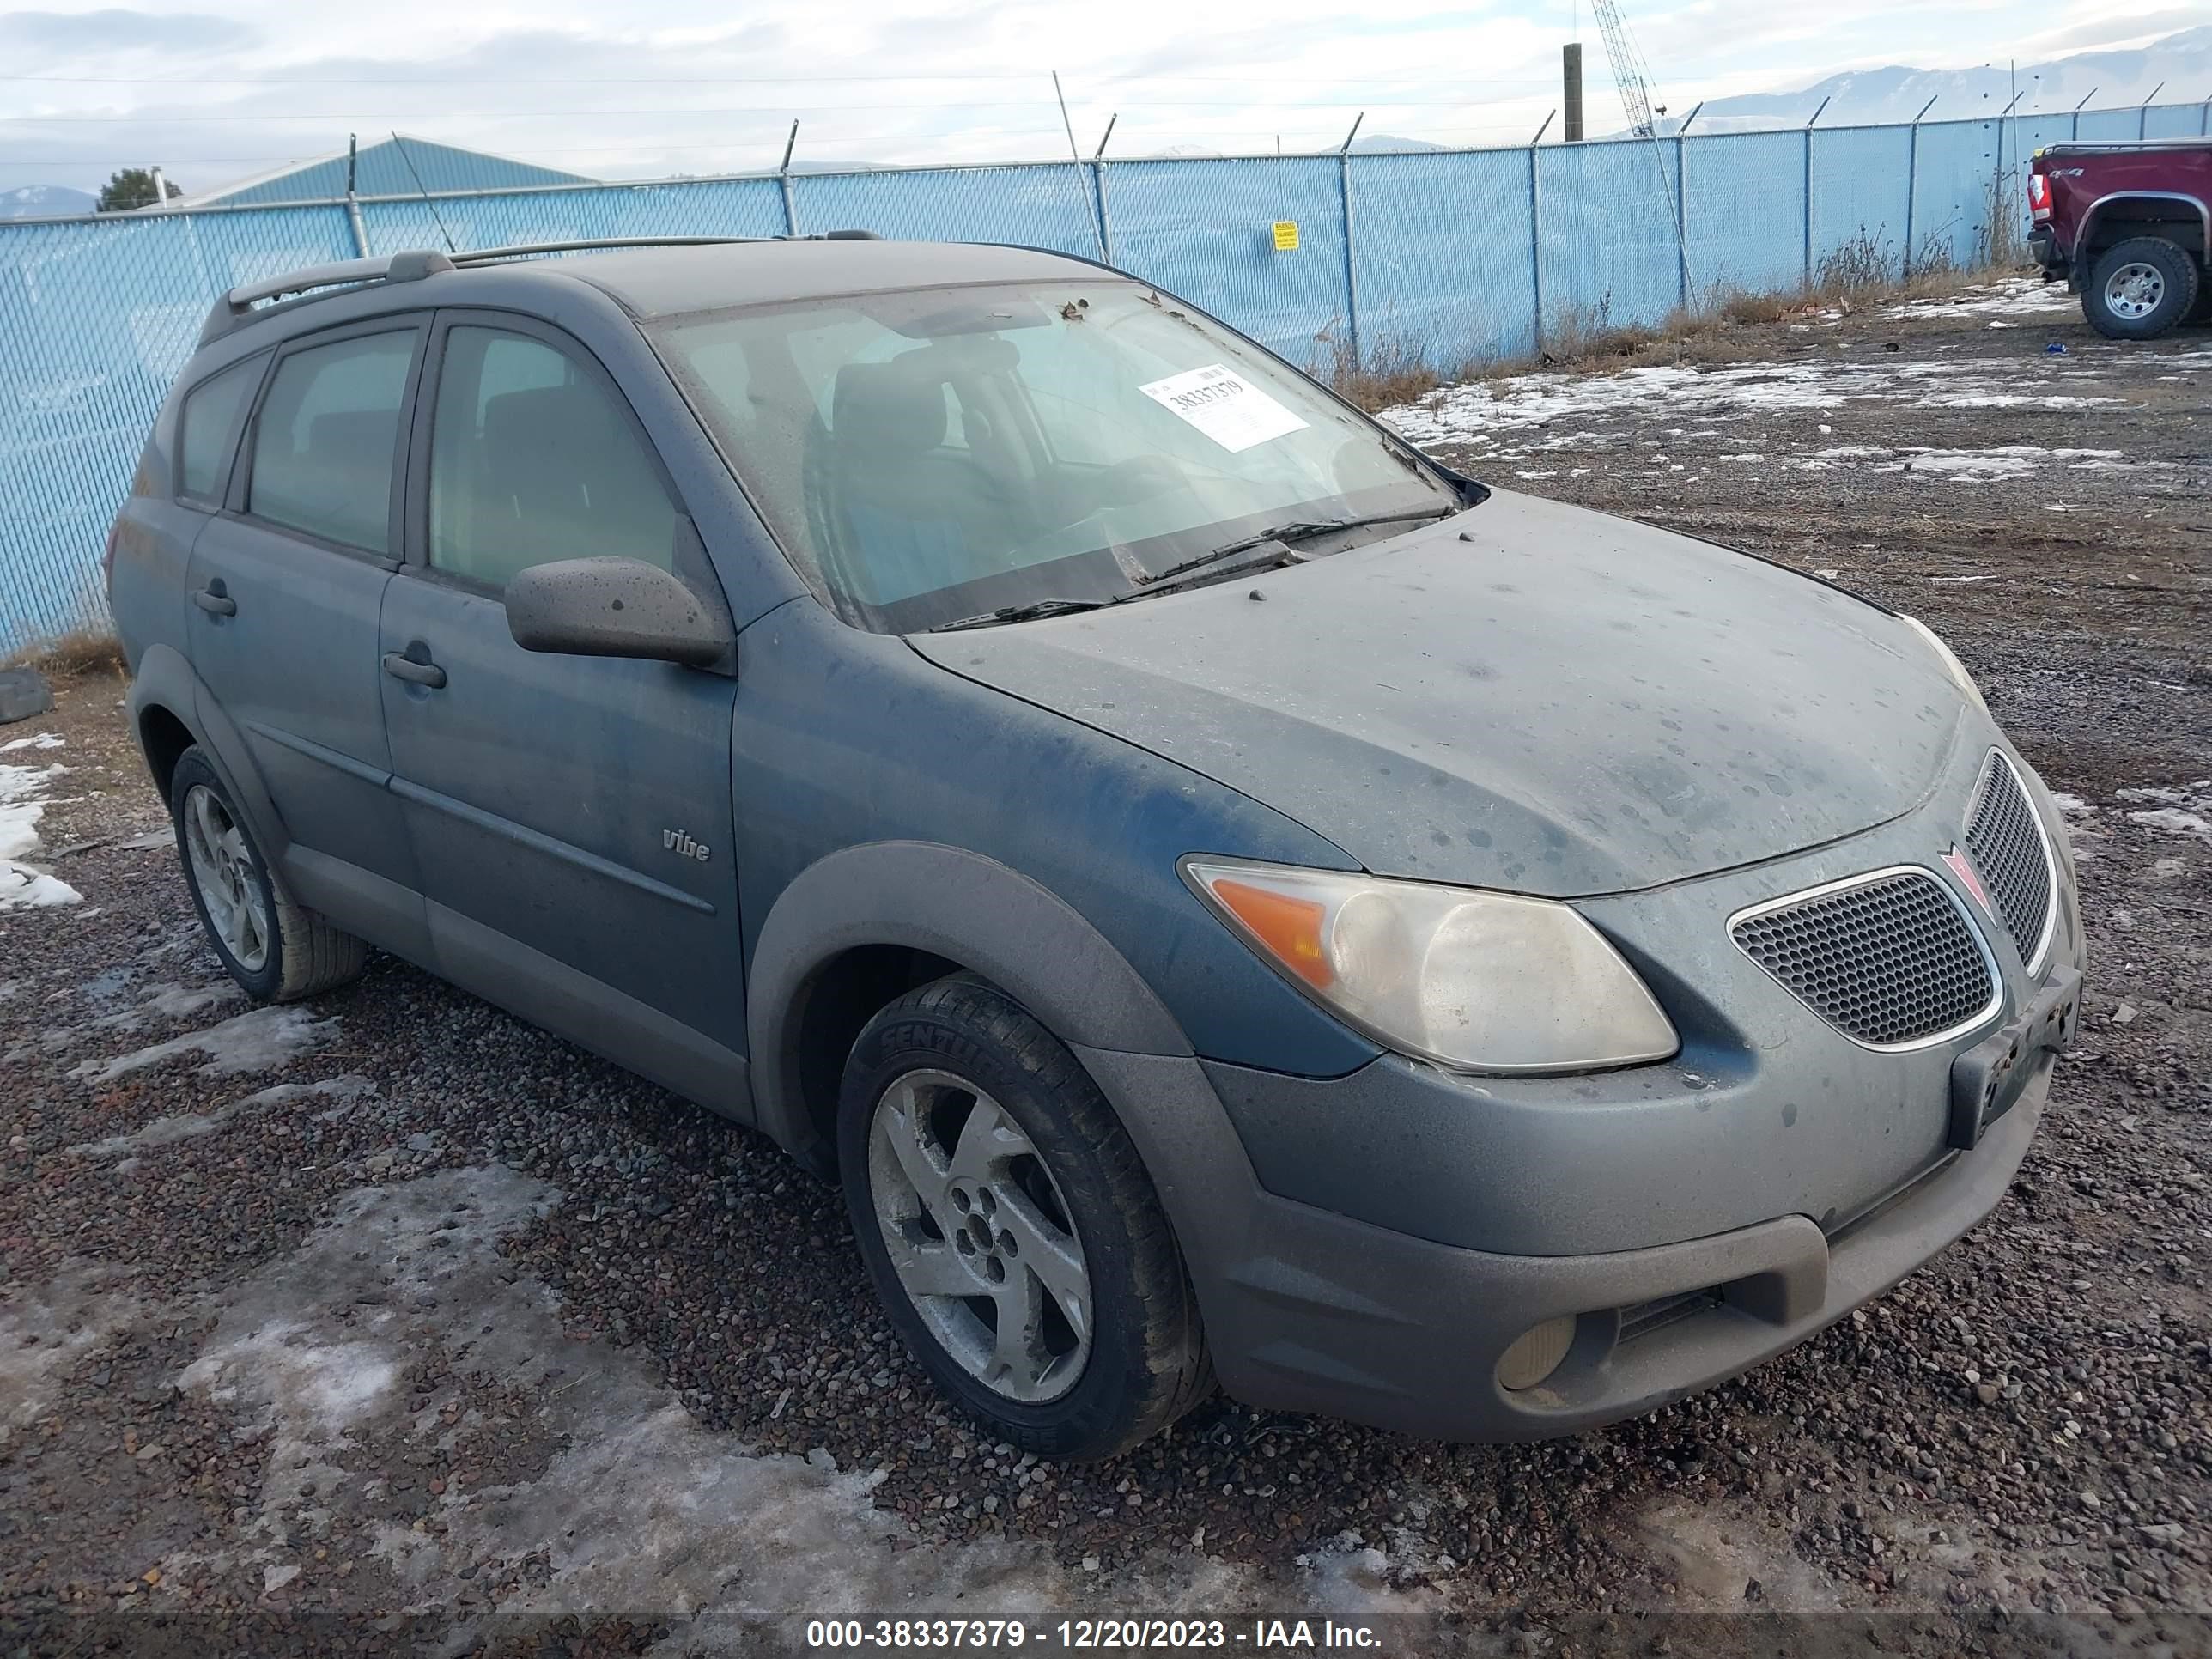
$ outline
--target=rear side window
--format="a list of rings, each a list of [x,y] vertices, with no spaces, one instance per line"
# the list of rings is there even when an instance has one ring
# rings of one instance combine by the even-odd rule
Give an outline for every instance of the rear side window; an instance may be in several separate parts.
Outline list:
[[[210,501],[221,500],[238,420],[265,366],[264,355],[234,365],[208,379],[187,393],[180,408],[179,466],[181,494]]]
[[[416,332],[410,330],[354,337],[292,353],[281,360],[254,426],[248,511],[270,522],[365,551],[389,555],[391,498],[398,434]]]
[[[563,352],[536,338],[481,326],[455,326],[447,335],[434,415],[428,488],[428,562],[435,568],[498,590],[523,568],[550,561],[598,556],[625,556],[672,569],[678,514],[653,460],[624,410],[600,380]]]

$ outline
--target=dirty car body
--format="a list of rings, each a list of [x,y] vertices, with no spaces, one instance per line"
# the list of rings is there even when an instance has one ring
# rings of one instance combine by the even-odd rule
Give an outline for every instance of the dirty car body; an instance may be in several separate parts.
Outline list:
[[[1097,1455],[1164,1426],[1218,1381],[1237,1399],[1455,1438],[1544,1438],[1651,1409],[1778,1353],[1915,1268],[1997,1203],[2032,1137],[2077,999],[2081,939],[2062,820],[1942,642],[1906,617],[1747,555],[1459,478],[1172,295],[1079,260],[1019,250],[849,240],[412,263],[301,300],[226,304],[160,419],[112,543],[112,604],[135,672],[130,706],[223,958],[258,995],[297,995],[344,976],[349,940],[393,952],[759,1130],[846,1187],[862,1253],[895,1323],[940,1384],[999,1433],[1043,1451]],[[256,902],[279,943],[251,963]]]

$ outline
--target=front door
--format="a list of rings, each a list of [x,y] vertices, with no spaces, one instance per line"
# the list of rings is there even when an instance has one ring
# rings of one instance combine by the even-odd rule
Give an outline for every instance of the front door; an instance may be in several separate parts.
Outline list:
[[[668,664],[532,653],[514,643],[501,598],[507,580],[530,564],[614,554],[656,562],[706,591],[714,580],[664,473],[623,396],[595,360],[565,336],[507,318],[494,325],[460,314],[441,323],[433,343],[426,428],[416,432],[415,556],[384,599],[379,671],[395,778],[417,853],[437,963],[453,980],[710,1104],[733,1104],[742,1089],[744,1001],[731,815],[732,678]]]
[[[376,653],[380,606],[398,562],[398,440],[428,328],[423,319],[386,319],[301,338],[278,355],[245,431],[225,507],[197,538],[189,562],[188,651],[204,689],[236,732],[282,822],[281,868],[303,901],[345,926],[413,955],[421,946],[421,909],[411,844],[398,805],[386,787],[390,768]]]

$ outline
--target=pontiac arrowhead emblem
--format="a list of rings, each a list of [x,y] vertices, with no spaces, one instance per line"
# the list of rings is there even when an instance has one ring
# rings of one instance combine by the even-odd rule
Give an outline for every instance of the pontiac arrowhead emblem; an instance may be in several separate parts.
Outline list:
[[[1978,874],[1960,848],[1955,844],[1942,857],[1942,860],[1981,908],[1995,920],[1995,911],[1989,896]]]

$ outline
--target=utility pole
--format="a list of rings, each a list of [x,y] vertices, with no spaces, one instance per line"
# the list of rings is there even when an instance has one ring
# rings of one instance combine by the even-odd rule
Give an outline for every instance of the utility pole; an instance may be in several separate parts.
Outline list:
[[[1583,46],[1579,41],[1570,41],[1562,47],[1564,123],[1563,137],[1565,143],[1581,143],[1584,137],[1583,104]]]
[[[349,133],[345,198],[349,228],[357,258],[369,258],[370,246],[358,197],[357,185],[357,135]]]

